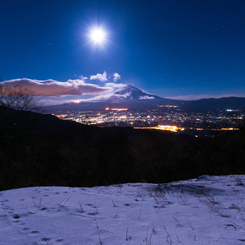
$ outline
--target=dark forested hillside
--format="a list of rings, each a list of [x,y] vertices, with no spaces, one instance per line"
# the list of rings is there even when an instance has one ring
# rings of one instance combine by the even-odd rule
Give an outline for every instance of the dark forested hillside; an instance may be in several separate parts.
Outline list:
[[[20,187],[42,185],[91,186],[130,182],[152,182],[156,183],[195,177],[204,174],[222,174],[245,173],[245,143],[244,130],[208,139],[197,139],[191,136],[165,132],[138,130],[131,128],[100,128],[93,126],[89,126],[70,121],[62,121],[54,116],[22,111],[18,111],[0,106],[0,190]]]

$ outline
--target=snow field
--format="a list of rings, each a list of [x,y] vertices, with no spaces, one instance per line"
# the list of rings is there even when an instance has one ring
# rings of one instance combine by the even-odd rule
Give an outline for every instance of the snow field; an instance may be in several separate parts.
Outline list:
[[[228,244],[245,244],[245,185],[245,175],[233,176],[201,176],[200,178],[163,184],[132,183],[119,185],[88,188],[54,187],[34,187],[9,190],[0,192],[0,244],[12,245],[33,244],[129,244],[182,244]]]

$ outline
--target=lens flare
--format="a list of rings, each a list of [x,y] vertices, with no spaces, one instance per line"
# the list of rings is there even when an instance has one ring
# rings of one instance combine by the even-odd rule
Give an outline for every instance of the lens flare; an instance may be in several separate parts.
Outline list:
[[[92,31],[91,29],[90,35],[91,41],[92,41],[97,44],[103,44],[105,42],[106,38],[106,32],[104,30],[100,29],[93,29]]]

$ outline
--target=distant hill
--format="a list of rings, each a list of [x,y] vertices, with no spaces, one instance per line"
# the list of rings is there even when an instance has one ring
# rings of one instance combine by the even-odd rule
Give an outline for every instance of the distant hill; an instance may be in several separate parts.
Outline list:
[[[23,187],[38,186],[93,186],[123,183],[142,182],[160,183],[191,178],[206,174],[215,175],[245,173],[244,157],[245,139],[245,130],[233,132],[216,138],[200,139],[190,135],[159,131],[138,130],[127,127],[115,127],[103,128],[85,125],[71,121],[61,120],[51,115],[46,115],[24,111],[18,111],[0,106],[0,190]]]
[[[213,112],[226,111],[229,109],[235,111],[244,111],[245,107],[245,98],[243,97],[225,97],[227,98],[212,99],[214,98],[207,99],[203,99],[195,101],[187,101],[183,102],[182,108],[186,111],[201,112],[206,112],[208,111]]]
[[[185,101],[162,98],[158,96],[153,95],[142,90],[132,85],[125,85],[114,92],[108,95],[98,96],[90,100],[77,103],[68,103],[60,105],[48,106],[44,108],[47,113],[51,113],[64,112],[74,110],[79,111],[100,111],[105,110],[106,107],[128,108],[129,110],[136,111],[141,111],[147,109],[152,109],[168,105],[178,106],[178,110],[179,109],[184,112],[215,112],[224,111],[228,109],[238,110],[243,111],[245,107],[245,97],[235,97],[215,99],[203,99],[195,101]]]
[[[172,151],[182,142],[181,148],[196,139],[188,135],[180,135],[168,132],[152,132],[145,130],[136,130],[130,127],[118,127],[102,128],[94,126],[85,125],[71,121],[61,120],[54,116],[24,111],[19,111],[9,108],[0,106],[0,191],[5,189],[29,186],[50,185],[84,186],[99,185],[128,182],[138,182],[143,179],[151,181],[157,180],[152,173],[148,175],[148,161],[147,156],[142,159],[142,153],[146,148],[149,153],[153,150],[154,156],[164,157],[161,154],[166,151],[165,158],[170,144],[173,146]],[[166,150],[161,148],[166,143]],[[147,145],[151,140],[152,146]],[[143,163],[147,165],[144,168]]]

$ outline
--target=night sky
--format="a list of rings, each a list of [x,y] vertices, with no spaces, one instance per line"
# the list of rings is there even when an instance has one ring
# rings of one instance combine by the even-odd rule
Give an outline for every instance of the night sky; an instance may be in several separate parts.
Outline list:
[[[150,93],[163,97],[182,99],[195,99],[211,97],[234,96],[245,96],[245,0],[139,0],[39,0],[5,0],[0,2],[0,74],[3,82],[28,84],[42,95],[49,96],[50,102],[57,95],[71,99],[75,96],[94,95],[111,92],[122,84],[132,84]],[[92,42],[89,33],[95,28],[102,28],[107,36],[101,44]],[[46,89],[53,92],[49,94]]]

